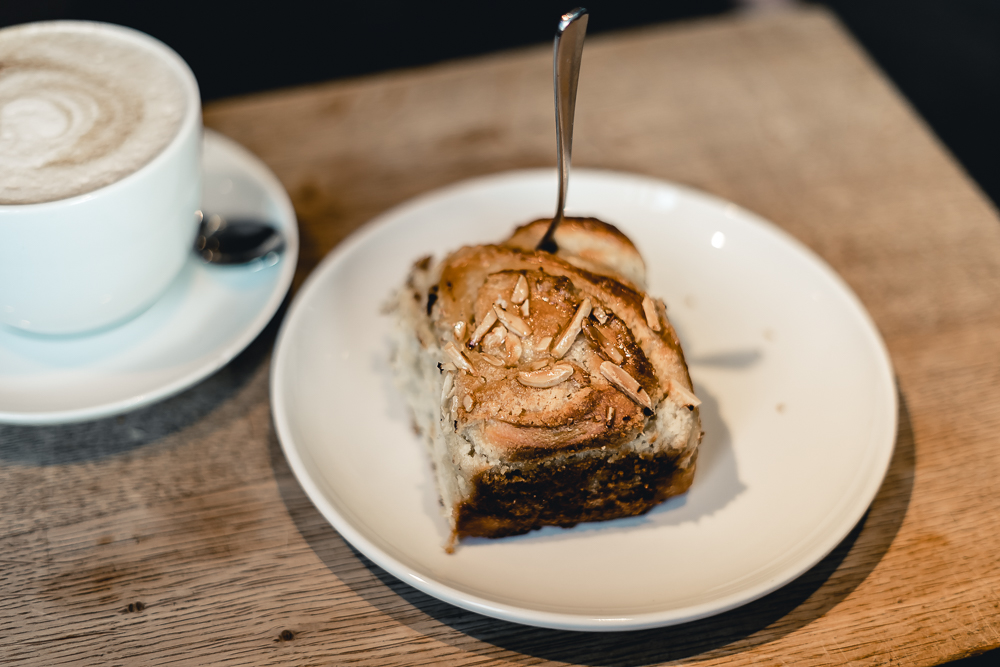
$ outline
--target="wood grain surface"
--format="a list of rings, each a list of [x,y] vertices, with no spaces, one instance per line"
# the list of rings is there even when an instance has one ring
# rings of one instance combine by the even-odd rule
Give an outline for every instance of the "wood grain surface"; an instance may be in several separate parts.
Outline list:
[[[630,171],[685,183],[738,203],[777,223],[825,258],[859,294],[887,341],[896,370],[901,401],[899,433],[889,475],[865,518],[833,553],[803,577],[757,602],[713,618],[673,628],[613,634],[557,632],[499,622],[443,604],[400,583],[351,548],[314,509],[287,468],[272,427],[267,392],[269,357],[280,315],[247,351],[214,376],[169,401],[119,417],[84,424],[39,428],[0,426],[0,662],[5,664],[172,665],[491,664],[933,665],[1000,646],[1000,311],[1000,230],[997,213],[907,105],[827,13],[810,10],[755,17],[736,16],[594,38],[586,47],[580,84],[574,164]],[[205,123],[246,145],[272,168],[292,195],[303,235],[297,285],[327,252],[371,217],[417,194],[464,178],[512,168],[555,165],[549,47],[215,103],[205,110]]]

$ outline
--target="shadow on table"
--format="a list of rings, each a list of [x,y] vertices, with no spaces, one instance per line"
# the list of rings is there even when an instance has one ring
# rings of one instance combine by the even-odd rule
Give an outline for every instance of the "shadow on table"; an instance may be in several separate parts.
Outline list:
[[[639,631],[604,633],[560,631],[531,627],[488,618],[444,603],[406,585],[353,549],[324,521],[295,482],[275,441],[272,445],[272,457],[276,475],[288,481],[280,485],[283,499],[299,531],[328,568],[358,595],[394,619],[461,650],[495,656],[499,649],[548,660],[587,665],[636,666],[695,657],[711,650],[714,658],[737,653],[778,639],[805,626],[831,610],[864,581],[885,554],[899,530],[911,498],[915,465],[915,446],[909,413],[904,397],[900,394],[896,445],[887,475],[870,509],[845,539],[822,561],[788,585],[756,601],[717,616],[677,626]],[[385,588],[355,574],[360,562]],[[444,626],[440,631],[428,631],[428,616]],[[386,595],[385,587],[397,595]]]
[[[265,328],[243,351],[222,368],[192,387],[173,397],[124,414],[85,422],[47,426],[28,426],[0,425],[0,462],[39,466],[69,464],[100,460],[125,453],[146,445],[189,426],[210,413],[236,393],[254,374],[272,350],[278,330],[289,301],[287,297]]]

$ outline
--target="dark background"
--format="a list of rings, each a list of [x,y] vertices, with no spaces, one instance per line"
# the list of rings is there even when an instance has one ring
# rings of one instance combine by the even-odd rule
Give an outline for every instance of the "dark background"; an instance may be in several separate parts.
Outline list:
[[[571,0],[512,0],[505,2],[390,0],[311,2],[292,0],[268,3],[173,0],[166,2],[123,0],[0,0],[0,25],[59,18],[102,20],[134,27],[163,40],[188,61],[200,82],[204,100],[430,63],[551,40],[557,17],[572,7]],[[817,0],[834,11],[994,202],[1000,202],[1000,0]],[[591,33],[759,8],[794,4],[793,0],[589,0]]]
[[[571,0],[513,0],[506,2],[388,0],[313,2],[286,0],[266,4],[184,0],[164,2],[133,0],[0,0],[0,26],[47,19],[88,19],[123,24],[151,34],[174,48],[193,68],[205,100],[431,63],[552,40],[557,17],[574,6]],[[1000,197],[1000,0],[827,0],[819,3],[831,8],[996,205]],[[662,22],[690,19],[736,11],[760,11],[796,3],[792,0],[588,0],[590,34]],[[1000,664],[1000,650],[952,664],[973,667]]]

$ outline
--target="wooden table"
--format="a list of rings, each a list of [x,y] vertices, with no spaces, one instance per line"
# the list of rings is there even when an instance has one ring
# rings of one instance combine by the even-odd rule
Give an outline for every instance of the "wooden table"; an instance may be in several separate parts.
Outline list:
[[[898,376],[901,404],[899,433],[891,469],[865,520],[829,557],[794,583],[746,607],[687,626],[623,634],[581,634],[543,630],[495,621],[443,604],[396,581],[345,543],[312,506],[288,470],[272,428],[268,400],[268,362],[278,320],[241,356],[207,381],[159,405],[95,423],[46,428],[0,427],[0,662],[52,665],[74,662],[98,665],[529,664],[642,665],[669,662],[692,664],[935,664],[1000,646],[1000,390],[1000,229],[996,212],[918,118],[828,14],[812,10],[752,18],[736,16],[594,38],[587,46],[580,87],[575,164],[639,172],[691,185],[741,204],[780,225],[825,258],[859,294],[887,341]],[[205,123],[243,143],[269,164],[293,196],[304,240],[296,284],[340,241],[374,215],[414,195],[472,175],[555,163],[549,46],[465,61],[216,103],[205,110]]]

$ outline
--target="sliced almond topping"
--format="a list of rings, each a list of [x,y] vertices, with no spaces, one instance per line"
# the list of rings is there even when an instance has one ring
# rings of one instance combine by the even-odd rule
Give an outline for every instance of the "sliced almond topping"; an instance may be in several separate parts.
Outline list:
[[[483,365],[484,363],[497,367],[502,367],[505,365],[503,359],[503,353],[489,353],[473,351],[469,351],[465,353],[476,369],[475,373],[479,378],[481,383],[486,383],[487,379],[485,375],[486,370]]]
[[[465,408],[466,412],[471,412],[473,405],[473,400],[470,394],[466,394],[463,399],[462,403],[464,408]]]
[[[453,388],[454,375],[451,371],[445,374],[444,382],[442,387],[441,402],[443,406],[450,396]]]
[[[620,364],[624,362],[624,357],[618,350],[618,349],[608,342],[602,346],[602,348],[614,364]]]
[[[593,307],[593,314],[601,324],[605,324],[608,320],[608,316],[606,312],[602,307],[598,305]]]
[[[552,355],[557,359],[562,358],[570,348],[581,330],[583,321],[590,313],[592,309],[592,304],[590,298],[585,298],[578,308],[572,319],[565,329],[556,340],[552,350]]]
[[[652,411],[652,403],[651,399],[647,393],[644,389],[640,389],[638,393],[638,402],[646,408]]]
[[[497,316],[495,311],[492,309],[487,312],[482,321],[476,328],[467,344],[471,348],[477,346],[483,337],[497,321]]]
[[[701,400],[697,398],[694,394],[678,382],[671,380],[669,386],[668,396],[677,404],[693,409],[701,404]]]
[[[662,329],[654,302],[647,294],[643,299],[642,306],[647,323],[651,329],[659,333]]]
[[[608,408],[606,420],[605,421],[609,424],[613,422],[615,413],[615,410],[613,406],[609,406]]]
[[[589,321],[584,321],[584,330],[591,338],[597,342],[600,348],[609,359],[614,363],[620,365],[624,360],[624,356],[621,352],[604,332],[597,327],[592,325]]]
[[[549,359],[541,359],[531,362],[528,366],[529,370],[534,371],[549,365],[550,361]]]
[[[610,382],[637,403],[647,408],[652,409],[651,399],[641,386],[628,372],[616,365],[608,361],[601,363],[600,370],[602,375]]]
[[[452,342],[447,342],[444,347],[444,351],[458,369],[459,368],[471,374],[476,374],[475,368],[471,363]]]
[[[529,295],[528,285],[524,275],[520,275],[514,288],[512,293],[511,300],[512,304],[519,304],[526,300]]]
[[[505,364],[500,359],[490,354],[485,354],[485,353],[480,356],[484,359],[483,360],[492,365],[497,367],[501,367]]]
[[[552,336],[546,336],[537,341],[534,346],[535,351],[543,351],[548,348],[552,341]]]
[[[507,301],[501,297],[498,297],[495,302],[501,309],[506,310],[509,306]]]
[[[452,396],[451,401],[449,413],[450,421],[455,421],[457,417],[458,401],[458,396]]]
[[[501,325],[496,325],[482,340],[482,346],[484,350],[495,356],[502,356],[503,352],[503,345],[507,336],[507,329]]]
[[[514,366],[518,363],[522,355],[523,349],[520,339],[516,336],[512,335],[508,335],[505,340],[505,346],[507,355],[507,365]]]
[[[453,363],[449,362],[445,362],[439,365],[442,371],[448,371],[453,372],[457,371],[457,367]]]
[[[512,331],[519,336],[525,336],[531,333],[531,329],[520,317],[513,313],[508,312],[496,304],[493,309],[496,315],[506,328]]]
[[[573,367],[568,364],[558,364],[553,367],[535,371],[528,372],[522,371],[518,373],[518,381],[526,386],[540,388],[548,388],[559,384],[570,378],[573,374]]]
[[[459,321],[454,324],[453,330],[455,339],[460,342],[464,335],[466,329],[466,325],[465,321]]]
[[[523,317],[530,317],[530,299],[526,299],[521,305],[521,313]]]
[[[506,337],[508,332],[506,328],[498,322],[483,339],[484,342],[492,338],[494,343],[502,343]]]

